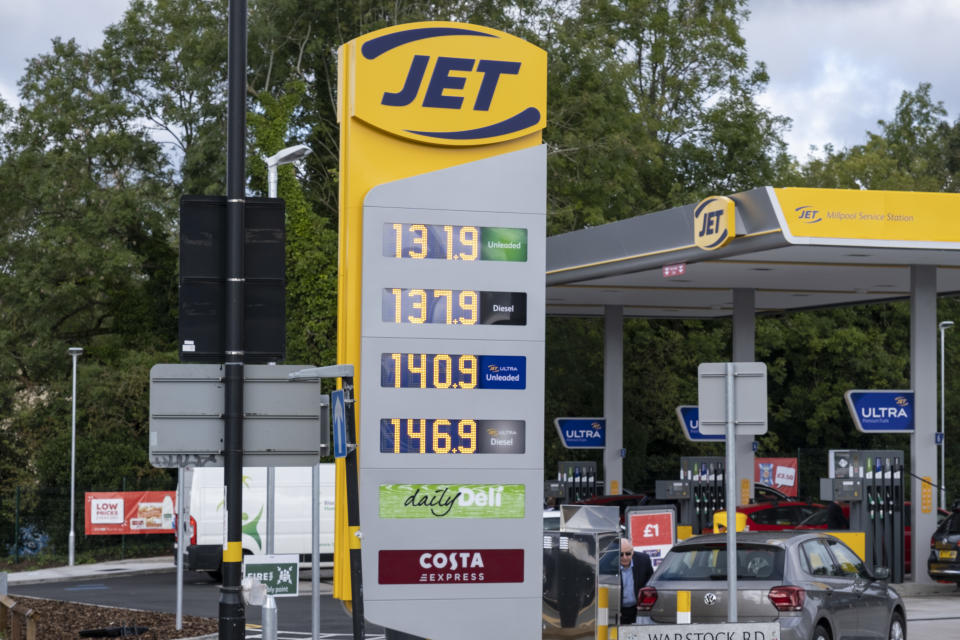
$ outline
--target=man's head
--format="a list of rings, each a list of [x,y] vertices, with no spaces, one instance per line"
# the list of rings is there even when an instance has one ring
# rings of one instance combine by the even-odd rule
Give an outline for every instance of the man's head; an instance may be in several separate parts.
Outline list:
[[[623,567],[628,567],[631,563],[633,555],[633,544],[626,538],[621,538],[620,543],[620,562]]]

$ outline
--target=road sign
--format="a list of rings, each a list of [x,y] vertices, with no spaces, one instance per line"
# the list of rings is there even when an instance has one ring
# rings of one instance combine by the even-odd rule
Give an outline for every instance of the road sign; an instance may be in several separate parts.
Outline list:
[[[347,443],[346,422],[344,400],[344,391],[342,389],[331,392],[330,397],[332,417],[334,454],[334,458],[345,458],[347,454]]]
[[[303,369],[305,365],[245,365],[244,370],[244,464],[248,466],[310,466],[329,453],[329,406],[327,397],[321,395],[319,380],[289,380],[289,373]],[[157,364],[151,370],[150,390],[149,447],[150,462],[153,466],[168,468],[183,466],[223,466],[224,365],[198,364]]]
[[[299,581],[298,568],[299,556],[294,554],[285,554],[281,555],[253,555],[245,556],[243,562],[244,577],[252,577],[266,586],[266,594],[277,597],[295,597],[299,595],[298,590]]]
[[[700,415],[700,432],[707,435],[726,435],[728,417],[727,412],[728,394],[727,364],[732,365],[733,387],[733,420],[736,435],[761,435],[767,432],[767,399],[766,364],[761,362],[737,362],[733,363],[701,363],[698,368],[698,404]]]
[[[606,427],[605,418],[566,418],[555,418],[554,423],[564,446],[569,449],[590,449],[597,448],[601,449],[605,447],[605,439]]]
[[[912,433],[914,429],[914,393],[909,390],[849,390],[843,395],[857,430],[866,433]]]
[[[936,432],[935,435],[935,443],[938,447],[939,446],[943,445],[944,441],[944,433],[942,432]]]
[[[721,442],[725,440],[725,434],[717,435],[708,435],[701,432],[699,426],[699,410],[697,406],[687,405],[681,405],[676,408],[677,416],[684,434],[688,440],[698,442]]]

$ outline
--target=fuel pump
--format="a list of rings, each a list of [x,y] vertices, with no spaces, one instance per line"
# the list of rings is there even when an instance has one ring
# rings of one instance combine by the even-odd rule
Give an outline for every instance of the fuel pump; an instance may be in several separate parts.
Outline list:
[[[862,531],[865,535],[865,562],[870,568],[883,566],[891,569],[891,582],[902,582],[904,573],[904,531],[903,452],[899,450],[830,450],[828,463],[829,478],[821,478],[821,499],[847,503],[849,507],[849,522],[851,531]]]
[[[675,501],[679,507],[678,524],[691,527],[693,533],[698,534],[706,530],[712,531],[714,513],[725,508],[725,492],[723,458],[718,456],[708,457],[681,457],[679,481],[659,480],[656,484],[656,499]]]

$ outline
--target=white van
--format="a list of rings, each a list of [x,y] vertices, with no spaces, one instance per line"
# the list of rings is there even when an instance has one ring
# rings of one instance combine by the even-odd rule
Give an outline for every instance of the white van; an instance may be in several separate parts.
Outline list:
[[[192,536],[185,550],[185,565],[189,570],[209,572],[216,579],[220,578],[225,526],[225,493],[222,467],[201,467],[185,470],[186,499]],[[311,517],[312,467],[276,467],[274,508],[275,520],[274,554],[298,554],[302,563],[311,562]],[[266,467],[243,467],[242,547],[244,555],[266,553]],[[332,566],[334,543],[335,464],[320,464],[320,561],[325,568]]]

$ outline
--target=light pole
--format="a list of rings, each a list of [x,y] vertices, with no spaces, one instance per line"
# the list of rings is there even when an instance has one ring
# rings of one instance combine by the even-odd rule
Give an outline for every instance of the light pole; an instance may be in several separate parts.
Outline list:
[[[940,408],[941,412],[940,429],[941,436],[940,453],[940,484],[939,507],[946,508],[945,467],[945,358],[945,334],[946,330],[952,328],[955,322],[951,321],[943,321],[938,324],[940,335],[940,377],[941,395]]]
[[[273,198],[277,198],[277,166],[292,163],[302,158],[311,153],[311,149],[307,146],[303,144],[298,144],[281,150],[275,154],[264,159],[267,165],[268,173],[268,197]]]
[[[83,348],[77,347],[69,347],[68,352],[72,358],[72,409],[71,432],[71,461],[70,484],[70,527],[68,541],[68,565],[73,567],[75,556],[75,478],[76,456],[76,404],[77,382],[77,359],[83,352]]]
[[[278,166],[295,162],[311,153],[311,149],[302,143],[281,150],[274,155],[264,158],[268,171],[268,198],[277,198],[278,184]],[[275,522],[275,469],[272,465],[267,470],[266,503],[266,553],[271,556],[274,552]],[[277,611],[273,596],[268,596],[261,611],[262,635],[265,640],[276,640],[277,634]],[[314,495],[312,501],[316,501],[318,496]]]

